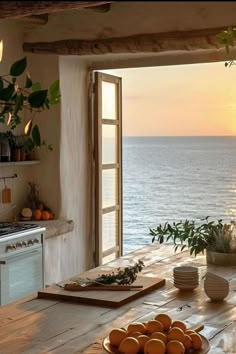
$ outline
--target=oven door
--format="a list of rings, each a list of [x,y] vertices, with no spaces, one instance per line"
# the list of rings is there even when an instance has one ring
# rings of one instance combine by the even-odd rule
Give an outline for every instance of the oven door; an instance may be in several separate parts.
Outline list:
[[[42,244],[38,244],[30,247],[15,251],[0,257],[0,305],[6,304],[21,298],[28,295],[32,294],[43,288],[44,279],[43,274],[43,257]]]

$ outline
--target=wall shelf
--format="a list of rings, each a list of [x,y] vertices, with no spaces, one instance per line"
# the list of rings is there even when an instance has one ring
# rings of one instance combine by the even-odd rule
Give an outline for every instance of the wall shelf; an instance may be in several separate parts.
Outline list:
[[[4,162],[0,162],[0,167],[4,167],[19,166],[31,165],[35,165],[40,163],[40,160],[33,160],[31,161],[20,161]]]

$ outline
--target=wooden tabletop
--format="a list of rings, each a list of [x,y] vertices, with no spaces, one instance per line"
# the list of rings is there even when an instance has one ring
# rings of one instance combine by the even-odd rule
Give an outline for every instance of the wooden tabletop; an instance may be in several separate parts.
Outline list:
[[[210,340],[211,346],[210,354],[236,354],[236,278],[235,267],[222,267],[206,266],[205,256],[190,257],[188,251],[174,254],[173,245],[157,245],[153,244],[130,254],[99,268],[100,271],[129,265],[141,258],[146,265],[143,272],[166,278],[166,286],[154,291],[149,294],[116,309],[43,299],[38,299],[34,296],[25,299],[0,308],[0,354],[16,354],[20,353],[29,354],[74,354],[78,353],[93,354],[105,354],[101,346],[101,340],[115,327],[123,327],[134,321],[143,321],[153,317],[154,313],[167,312],[172,318],[183,320],[190,326],[204,324],[205,328],[201,333]],[[180,265],[193,265],[199,267],[200,273],[203,276],[207,270],[225,277],[230,281],[230,293],[224,302],[212,303],[205,294],[202,283],[195,291],[181,292],[172,286],[171,280],[173,267]]]

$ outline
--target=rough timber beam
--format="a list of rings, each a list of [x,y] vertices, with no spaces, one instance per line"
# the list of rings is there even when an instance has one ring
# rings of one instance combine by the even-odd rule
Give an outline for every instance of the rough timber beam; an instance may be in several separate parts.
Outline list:
[[[74,10],[86,8],[94,7],[111,3],[113,1],[0,1],[0,19],[15,19],[33,15],[38,15],[48,13],[48,14],[68,10]]]
[[[88,55],[112,53],[140,53],[161,52],[181,50],[192,51],[190,50],[220,48],[221,46],[216,36],[216,35],[227,28],[211,28],[213,29],[208,29],[185,31],[135,35],[126,37],[108,38],[89,40],[72,39],[53,42],[23,43],[23,50],[26,52],[45,54],[71,55]]]

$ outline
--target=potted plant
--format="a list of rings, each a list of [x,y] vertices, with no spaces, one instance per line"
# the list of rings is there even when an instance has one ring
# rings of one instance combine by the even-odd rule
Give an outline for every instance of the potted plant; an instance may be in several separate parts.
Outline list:
[[[156,240],[160,243],[171,240],[173,241],[176,252],[179,247],[183,250],[188,247],[190,251],[190,255],[194,254],[196,256],[197,254],[206,252],[206,257],[207,263],[212,264],[225,266],[226,265],[236,265],[236,227],[235,223],[225,224],[221,220],[215,221],[209,221],[209,217],[205,218],[203,223],[198,223],[194,221],[187,220],[176,223],[170,224],[166,222],[164,225],[160,225],[150,230],[150,234],[152,237],[152,243]]]
[[[52,150],[52,146],[45,141],[41,137],[39,126],[35,122],[36,115],[45,110],[49,110],[51,106],[60,102],[60,98],[59,81],[57,80],[50,85],[48,89],[44,89],[39,82],[33,82],[30,77],[29,73],[26,74],[24,80],[24,85],[20,85],[20,82],[23,82],[22,77],[26,70],[27,66],[27,57],[17,61],[10,66],[9,73],[0,76],[0,123],[5,124],[12,131],[18,126],[22,127],[22,133],[25,137],[24,145],[26,144],[25,150],[29,152],[35,149],[44,146],[50,150]],[[25,111],[29,113],[28,121],[25,123],[23,118]]]

